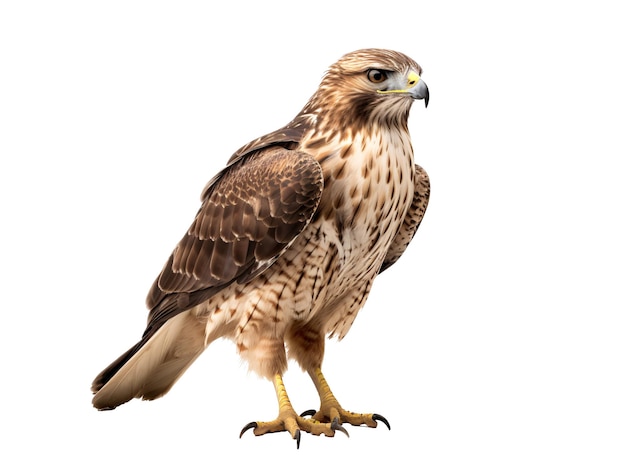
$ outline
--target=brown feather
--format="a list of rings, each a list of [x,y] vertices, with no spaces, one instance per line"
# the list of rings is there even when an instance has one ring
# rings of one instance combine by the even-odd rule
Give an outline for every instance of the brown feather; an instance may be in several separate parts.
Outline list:
[[[428,175],[419,165],[415,165],[415,192],[411,206],[406,214],[402,225],[387,253],[379,272],[380,273],[387,269],[397,261],[405,251],[418,229],[423,218],[428,205],[430,194],[430,183]]]
[[[230,284],[239,277],[250,277],[247,271],[261,263],[266,268],[297,236],[312,217],[320,200],[323,184],[319,164],[308,155],[301,152],[290,151],[280,147],[271,147],[257,152],[231,166],[205,191],[203,204],[189,230],[174,251],[171,265],[166,265],[148,295],[148,307],[158,316],[158,304],[167,296],[173,296],[182,291],[188,293]],[[299,203],[283,204],[279,190],[283,186],[299,199]],[[244,260],[242,249],[238,250],[235,260],[234,243],[246,247]],[[242,223],[238,225],[223,222],[226,216]]]
[[[202,205],[190,227],[173,252],[147,295],[148,323],[141,340],[108,367],[93,381],[94,406],[109,409],[134,397],[152,399],[164,394],[210,342],[223,335],[234,339],[243,358],[257,373],[269,377],[286,369],[285,343],[292,357],[309,372],[321,365],[326,334],[344,337],[366,299],[376,275],[397,261],[414,235],[426,209],[429,193],[428,177],[420,167],[414,166],[407,121],[413,98],[407,94],[385,94],[368,80],[368,70],[379,69],[404,77],[410,71],[421,75],[421,67],[406,55],[392,51],[369,49],[347,54],[329,68],[318,89],[297,116],[283,128],[262,136],[234,152],[224,169],[208,182],[202,193]]]

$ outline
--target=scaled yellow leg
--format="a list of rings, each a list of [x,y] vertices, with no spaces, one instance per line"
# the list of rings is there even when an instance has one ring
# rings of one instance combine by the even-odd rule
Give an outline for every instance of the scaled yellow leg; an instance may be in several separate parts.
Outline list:
[[[266,422],[251,422],[244,427],[240,434],[240,438],[248,429],[253,429],[254,434],[257,436],[275,432],[286,431],[290,433],[293,439],[297,440],[297,446],[299,449],[301,430],[316,435],[334,436],[336,430],[346,431],[337,423],[323,423],[314,419],[301,417],[295,412],[287,394],[281,374],[276,374],[273,379],[273,383],[275,389],[279,407],[278,417],[272,421]]]
[[[361,425],[366,425],[369,427],[377,427],[377,421],[381,421],[390,429],[389,422],[382,416],[378,414],[362,414],[350,412],[342,408],[332,392],[320,368],[316,368],[308,372],[312,379],[320,397],[320,408],[317,412],[313,411],[308,411],[303,415],[312,415],[312,419],[326,423],[331,423],[335,422],[339,424],[345,423],[349,423],[356,426]]]

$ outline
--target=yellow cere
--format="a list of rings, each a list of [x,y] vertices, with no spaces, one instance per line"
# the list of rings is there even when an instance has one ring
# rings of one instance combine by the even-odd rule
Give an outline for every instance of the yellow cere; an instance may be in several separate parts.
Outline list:
[[[412,71],[408,73],[407,79],[406,88],[397,90],[383,90],[385,91],[378,90],[377,92],[381,94],[398,93],[406,93],[409,89],[414,87],[420,81],[420,76]]]

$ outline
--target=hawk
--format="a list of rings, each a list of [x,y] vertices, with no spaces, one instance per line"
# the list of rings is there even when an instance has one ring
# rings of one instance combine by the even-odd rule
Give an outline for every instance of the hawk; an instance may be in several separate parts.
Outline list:
[[[326,337],[344,337],[366,300],[376,276],[398,260],[413,237],[425,213],[429,197],[429,176],[414,162],[407,122],[413,100],[422,99],[428,106],[429,95],[419,64],[400,52],[365,48],[343,56],[327,70],[316,93],[290,123],[241,147],[203,190],[201,206],[192,224],[163,267],[147,296],[148,324],[140,341],[100,373],[92,384],[93,406],[107,411],[136,397],[151,400],[163,396],[212,341],[223,336],[235,342],[239,353],[253,371],[272,381],[278,398],[278,416],[275,420],[249,422],[239,435],[252,428],[255,435],[287,430],[299,446],[301,431],[333,437],[337,430],[347,433],[342,424],[377,426],[379,420],[389,426],[383,415],[352,413],[342,407],[330,389],[321,371]],[[295,360],[310,376],[320,396],[320,409],[298,415],[291,405],[282,378],[289,357]]]

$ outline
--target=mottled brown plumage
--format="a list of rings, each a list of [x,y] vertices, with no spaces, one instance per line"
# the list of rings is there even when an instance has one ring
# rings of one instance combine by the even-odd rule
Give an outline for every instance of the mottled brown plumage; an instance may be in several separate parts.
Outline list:
[[[296,118],[285,127],[249,143],[233,154],[226,167],[208,183],[202,195],[202,206],[148,294],[149,322],[141,340],[100,374],[92,384],[94,407],[109,410],[135,397],[152,400],[166,393],[191,363],[217,337],[231,338],[252,370],[274,382],[280,404],[277,420],[249,424],[256,434],[287,429],[299,443],[300,430],[332,436],[343,422],[376,426],[376,420],[387,421],[377,414],[354,414],[343,410],[332,394],[321,372],[326,335],[344,337],[367,297],[376,276],[397,261],[413,237],[423,217],[429,198],[429,180],[423,169],[413,164],[413,151],[406,123],[413,99],[428,99],[428,90],[420,77],[421,67],[407,56],[393,51],[370,49],[347,54],[328,70],[317,91]],[[297,416],[290,404],[281,378],[287,366],[287,351],[310,375],[321,396],[320,408],[310,420]]]

